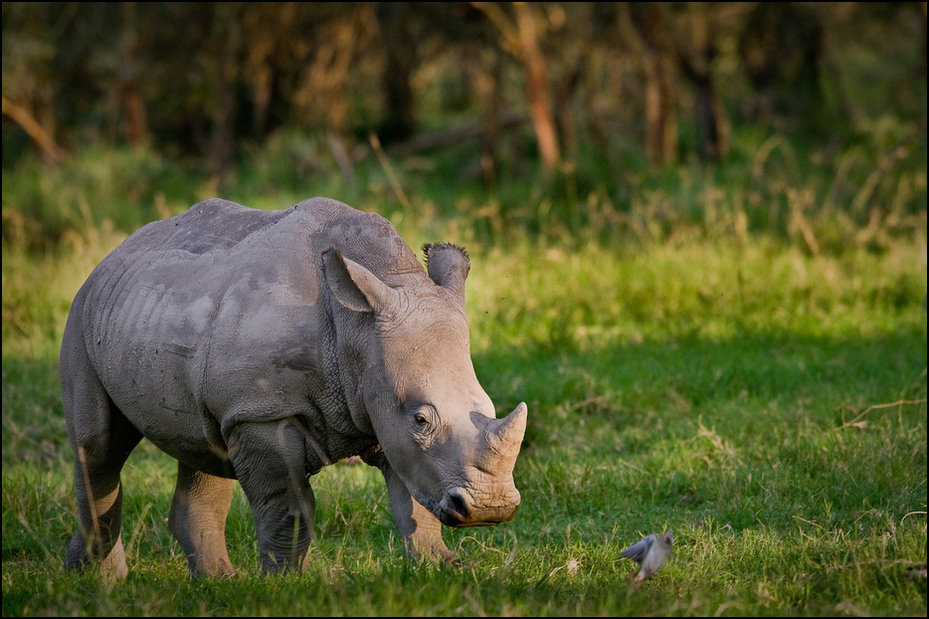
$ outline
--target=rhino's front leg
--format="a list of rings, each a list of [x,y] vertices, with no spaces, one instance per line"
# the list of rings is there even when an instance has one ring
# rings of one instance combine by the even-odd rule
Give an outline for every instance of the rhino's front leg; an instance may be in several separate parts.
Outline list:
[[[270,423],[242,423],[233,428],[227,441],[230,457],[237,477],[250,503],[256,524],[261,566],[265,571],[277,572],[289,569],[305,570],[308,560],[308,550],[312,535],[315,499],[308,481],[308,454],[302,431],[295,421],[287,419]]]
[[[169,516],[169,526],[187,556],[191,575],[219,576],[235,574],[228,555],[225,539],[225,523],[233,496],[234,480],[215,476],[193,469],[179,462],[176,488]]]
[[[450,563],[458,563],[457,557],[446,547],[441,534],[441,524],[435,516],[413,498],[406,486],[385,460],[379,467],[384,475],[396,525],[403,541],[406,554],[413,562],[425,559]]]

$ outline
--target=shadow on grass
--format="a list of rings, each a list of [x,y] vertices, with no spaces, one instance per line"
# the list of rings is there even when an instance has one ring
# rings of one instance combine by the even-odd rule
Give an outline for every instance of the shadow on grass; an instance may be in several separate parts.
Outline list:
[[[522,399],[529,403],[529,423],[515,474],[524,504],[513,528],[518,536],[535,536],[537,543],[561,543],[565,530],[591,540],[620,535],[634,541],[636,532],[647,534],[670,528],[683,532],[682,544],[708,526],[731,532],[760,531],[811,537],[852,535],[852,539],[877,539],[909,512],[925,514],[926,464],[926,329],[913,328],[869,337],[814,337],[790,333],[748,334],[725,340],[685,337],[552,352],[544,346],[475,357],[476,372],[502,413]],[[924,527],[925,516],[908,524]]]
[[[816,423],[840,425],[868,406],[901,400],[926,399],[926,330],[915,328],[869,337],[815,337],[790,333],[746,334],[729,339],[713,340],[692,336],[585,347],[567,346],[556,351],[545,344],[473,356],[478,377],[498,406],[498,415],[508,413],[521,399],[527,402],[530,411],[527,444],[549,441],[553,432],[563,433],[565,420],[602,417],[622,429],[646,419],[705,418],[736,403],[749,403],[760,410],[743,410],[746,421],[772,406],[803,409]]]

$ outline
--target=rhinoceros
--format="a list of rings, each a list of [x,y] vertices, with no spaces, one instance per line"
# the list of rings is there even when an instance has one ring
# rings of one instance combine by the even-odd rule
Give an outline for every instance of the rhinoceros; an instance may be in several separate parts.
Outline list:
[[[122,466],[143,437],[178,461],[178,474],[168,522],[195,575],[234,574],[225,543],[225,523],[237,479],[254,514],[262,570],[306,569],[314,515],[314,497],[308,478],[330,464],[354,455],[381,470],[405,553],[411,560],[458,561],[442,540],[440,523],[454,527],[510,522],[521,502],[512,474],[529,415],[524,401],[501,419],[473,371],[465,306],[465,280],[471,267],[466,251],[451,243],[424,244],[426,268],[386,219],[326,198],[311,198],[283,211],[258,210],[216,198],[202,201],[180,215],[146,225],[127,238],[95,268],[74,299],[64,331],[60,356],[60,373],[67,428],[74,455],[74,480],[80,527],[68,546],[68,568],[97,564],[110,578],[123,578],[128,570],[121,538]]]

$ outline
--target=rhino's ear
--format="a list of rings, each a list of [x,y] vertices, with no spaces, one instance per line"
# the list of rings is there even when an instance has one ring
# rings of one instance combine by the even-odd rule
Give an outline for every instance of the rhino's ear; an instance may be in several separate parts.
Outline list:
[[[345,257],[336,248],[330,248],[322,254],[324,271],[329,289],[342,306],[355,311],[366,312],[381,312],[396,303],[397,292],[389,287],[363,266]]]
[[[425,243],[422,248],[425,255],[428,275],[436,284],[445,288],[464,305],[465,297],[465,281],[470,269],[470,262],[467,252],[462,248],[451,243]]]

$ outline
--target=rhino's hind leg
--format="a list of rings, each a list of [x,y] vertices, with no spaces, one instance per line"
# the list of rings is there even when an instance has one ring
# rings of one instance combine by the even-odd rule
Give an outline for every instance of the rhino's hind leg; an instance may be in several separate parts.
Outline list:
[[[234,569],[228,555],[225,539],[225,524],[233,496],[234,480],[215,476],[193,469],[179,461],[177,483],[169,515],[169,527],[188,558],[191,575],[217,576],[234,575]]]
[[[256,524],[261,566],[267,572],[277,572],[289,569],[305,570],[308,560],[308,551],[312,535],[315,499],[307,478],[307,463],[310,459],[302,430],[293,420],[286,419],[278,422],[260,423],[242,423],[233,428],[228,441],[230,457],[237,477],[251,506]]]
[[[115,480],[103,480],[99,474],[92,484],[87,479],[87,468],[78,457],[75,466],[75,485],[78,506],[80,525],[78,530],[69,543],[66,564],[67,569],[82,569],[89,564],[96,564],[106,577],[120,580],[125,578],[128,573],[124,549],[120,538],[121,520],[122,490],[118,474]]]
[[[123,545],[120,538],[122,501],[123,495],[120,476],[121,469],[127,457],[141,439],[141,435],[110,402],[104,402],[97,410],[101,415],[88,415],[95,420],[104,419],[105,430],[96,429],[85,439],[72,435],[75,463],[74,468],[75,490],[80,524],[79,529],[69,544],[66,565],[70,569],[82,569],[87,563],[98,563],[103,574],[110,578],[123,579],[128,573]]]

